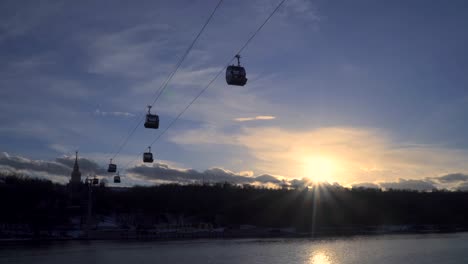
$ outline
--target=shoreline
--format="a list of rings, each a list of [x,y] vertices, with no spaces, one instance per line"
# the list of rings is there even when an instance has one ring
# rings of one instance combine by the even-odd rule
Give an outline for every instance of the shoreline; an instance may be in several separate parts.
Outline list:
[[[325,233],[321,232],[309,233],[285,234],[226,234],[211,236],[189,236],[181,234],[178,236],[165,237],[147,236],[142,236],[121,238],[109,237],[51,237],[29,238],[0,238],[0,245],[17,244],[23,245],[28,244],[44,243],[48,242],[53,243],[55,242],[74,241],[90,242],[95,241],[105,241],[152,242],[194,241],[201,240],[224,240],[247,239],[302,239],[307,238],[311,239],[334,238],[349,238],[357,236],[370,236],[368,237],[387,235],[420,235],[443,234],[468,233],[468,228],[463,228],[461,229],[454,229],[422,230],[400,231],[372,232],[329,232]]]

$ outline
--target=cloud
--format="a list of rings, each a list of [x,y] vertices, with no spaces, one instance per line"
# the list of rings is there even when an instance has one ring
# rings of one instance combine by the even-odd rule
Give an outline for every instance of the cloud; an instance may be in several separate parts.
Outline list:
[[[462,191],[468,191],[468,182],[463,182],[459,184],[453,189],[457,190]]]
[[[369,182],[365,182],[361,183],[356,183],[351,185],[352,188],[368,188],[375,189],[379,189],[382,187],[378,184]]]
[[[277,118],[274,116],[264,115],[266,116],[261,115],[263,116],[247,117],[243,117],[235,118],[234,121],[241,122],[257,120],[272,120]]]
[[[55,161],[35,160],[30,159],[19,156],[12,156],[5,152],[0,153],[0,172],[7,173],[19,174],[32,177],[46,178],[57,182],[66,183],[73,169],[74,161],[74,157],[69,156],[59,157]],[[104,174],[105,170],[94,161],[84,158],[79,158],[79,164],[80,170],[85,177],[87,173],[97,174]]]
[[[261,174],[256,177],[253,171],[247,171],[235,172],[221,168],[216,167],[201,171],[179,168],[167,163],[155,163],[151,166],[143,165],[137,165],[127,170],[127,176],[124,185],[129,187],[136,184],[145,185],[164,183],[195,183],[206,182],[210,183],[227,182],[235,184],[251,184],[278,188],[284,185],[294,188],[301,188],[312,186],[317,183],[310,178],[286,178],[282,176],[267,174]],[[47,179],[64,184],[68,183],[69,177],[74,165],[74,157],[70,156],[57,157],[54,161],[34,160],[18,156],[12,156],[5,152],[0,153],[0,173],[7,174],[11,173],[16,174]],[[438,177],[419,179],[399,179],[395,181],[365,182],[351,184],[352,189],[362,187],[366,188],[426,191],[432,191],[433,189],[468,190],[468,180],[464,174],[454,173]],[[88,174],[107,175],[106,170],[93,160],[86,158],[79,158],[79,165],[83,179]],[[446,188],[447,179],[449,179],[449,183],[453,183]],[[320,184],[330,185],[326,181]]]
[[[318,13],[317,7],[309,0],[290,0],[285,2],[281,9],[278,9],[277,16],[282,18],[285,21],[289,23],[291,19],[302,20],[310,23],[317,23],[321,21],[322,17]],[[264,15],[269,13],[278,4],[275,2],[266,0],[256,1],[255,8]],[[317,25],[312,24],[313,27]]]
[[[188,145],[211,144],[238,144],[237,140],[235,135],[229,135],[225,133],[220,133],[217,127],[213,125],[205,125],[200,128],[188,130],[182,133],[178,133],[171,136],[170,140],[178,144]]]
[[[271,175],[265,174],[255,177],[255,181],[263,183],[271,183],[278,184],[282,182],[281,180],[280,180],[276,177]]]
[[[228,182],[238,184],[252,184],[256,183],[265,184],[277,184],[281,182],[277,177],[265,174],[255,177],[249,173],[247,174],[244,172],[237,173],[221,168],[211,168],[201,172],[191,169],[185,169],[175,168],[163,163],[155,163],[151,166],[139,165],[129,169],[128,173],[133,174],[137,177],[141,177],[146,180],[160,182],[173,182],[184,183],[207,182],[215,183],[218,182]]]
[[[4,152],[0,154],[0,167],[4,168],[8,167],[12,171],[16,170],[21,171],[38,171],[58,175],[65,175],[71,173],[70,167],[58,162],[54,162],[38,160],[31,160],[23,157],[17,156],[10,156],[8,153]]]
[[[380,186],[386,189],[390,189],[409,190],[426,191],[430,191],[436,188],[436,187],[433,182],[432,182],[428,180],[414,180],[398,179],[397,181],[393,182],[383,182],[379,183]]]
[[[423,179],[419,180],[413,179],[401,179],[401,178],[396,181],[382,182],[369,182],[355,183],[350,186],[353,188],[361,188],[382,189],[387,190],[391,189],[396,190],[406,190],[427,191],[431,191],[434,189],[438,188],[437,184],[429,179]]]
[[[285,3],[285,8],[282,10],[284,10],[282,14],[288,16],[288,18],[300,18],[310,22],[320,22],[322,18],[318,13],[316,6],[309,0],[290,0]]]
[[[282,175],[289,178],[309,178],[316,181],[338,182],[345,185],[361,182],[396,182],[399,178],[414,179],[422,179],[436,175],[440,175],[452,171],[468,172],[468,154],[465,150],[447,148],[429,145],[405,144],[395,142],[382,130],[367,128],[345,127],[326,127],[314,129],[299,130],[287,129],[276,127],[247,127],[237,131],[213,127],[208,130],[204,127],[200,129],[186,130],[173,135],[171,140],[180,145],[224,144],[245,148],[251,158],[248,162],[251,169],[261,174]],[[453,176],[441,178],[441,182],[448,182]]]
[[[110,112],[101,111],[100,109],[96,109],[94,112],[95,115],[100,116],[107,116],[124,117],[131,117],[135,116],[134,114],[127,112],[112,111]]]
[[[305,187],[313,185],[313,184],[312,180],[305,178],[301,178],[303,179],[293,179],[288,181],[290,187],[295,188],[305,188]]]
[[[399,179],[396,181],[367,182],[350,184],[352,188],[357,188],[362,187],[366,188],[387,189],[413,190],[424,191],[429,191],[434,189],[459,190],[468,190],[468,175],[460,173],[453,173],[445,175],[436,177],[430,177],[422,179]]]
[[[79,166],[80,170],[83,174],[89,173],[96,174],[105,174],[106,170],[93,160],[85,158],[79,158],[78,161]],[[62,157],[56,158],[56,162],[57,162],[66,166],[69,168],[73,168],[74,163],[75,161],[75,157],[71,156],[66,156]]]
[[[449,174],[433,178],[441,182],[442,183],[446,183],[463,182],[468,181],[468,176],[467,174],[459,173],[451,173],[453,174]]]
[[[92,73],[105,74],[116,74],[130,78],[150,76],[158,72],[163,68],[165,70],[166,66],[162,67],[161,63],[156,67],[153,61],[159,61],[158,56],[167,52],[171,46],[167,44],[167,40],[164,33],[170,29],[170,26],[166,24],[140,24],[131,26],[118,31],[104,33],[102,32],[98,35],[90,37],[93,39],[88,44],[88,51],[92,58],[88,71]]]
[[[51,144],[50,143],[49,148],[57,152],[62,153],[69,153],[71,151],[71,147],[65,145],[54,143],[56,144]]]
[[[24,74],[32,74],[37,73],[47,67],[54,66],[57,60],[55,52],[45,52],[31,55],[26,57],[22,57],[16,60],[6,64],[6,71],[10,76],[14,75],[19,76],[19,75],[24,76]],[[37,80],[34,80],[36,85]]]
[[[212,78],[220,71],[220,67],[208,67],[210,68],[194,69],[180,69],[174,76],[171,82],[171,85],[188,85],[192,86],[194,85],[201,86],[205,86],[209,81]]]

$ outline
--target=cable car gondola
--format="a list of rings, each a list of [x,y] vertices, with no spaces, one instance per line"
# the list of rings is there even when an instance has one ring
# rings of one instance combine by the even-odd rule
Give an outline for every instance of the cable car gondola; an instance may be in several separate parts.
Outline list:
[[[114,179],[114,183],[120,183],[121,181],[118,171],[116,176],[115,174],[113,181]]]
[[[112,159],[110,159],[110,164],[109,162],[108,170],[106,170],[110,173],[112,173],[116,172],[117,168],[117,165],[112,163]]]
[[[148,108],[148,113],[147,113],[144,125],[145,128],[158,129],[159,127],[159,116],[155,114],[151,114],[150,110],[152,106],[149,105]]]
[[[228,85],[244,86],[245,85],[247,81],[246,74],[244,67],[240,66],[240,56],[238,53],[235,57],[237,58],[238,65],[237,66],[233,65],[228,66],[226,70],[226,81]]]
[[[153,158],[153,154],[151,152],[151,147],[148,147],[148,152],[144,152],[143,155],[143,162],[148,163],[152,163],[154,161]]]
[[[98,185],[99,183],[99,179],[95,177],[92,179],[92,184],[94,185]]]

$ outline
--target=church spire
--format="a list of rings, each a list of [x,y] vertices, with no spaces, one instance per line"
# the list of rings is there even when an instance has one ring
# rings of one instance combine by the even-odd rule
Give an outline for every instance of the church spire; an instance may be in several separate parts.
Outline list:
[[[76,153],[75,160],[73,171],[78,171],[79,173],[78,158],[78,150],[77,152],[76,150],[75,155]]]
[[[78,160],[78,151],[76,151],[75,160],[75,161],[72,173],[71,174],[71,182],[76,184],[81,182],[81,173],[79,169]]]

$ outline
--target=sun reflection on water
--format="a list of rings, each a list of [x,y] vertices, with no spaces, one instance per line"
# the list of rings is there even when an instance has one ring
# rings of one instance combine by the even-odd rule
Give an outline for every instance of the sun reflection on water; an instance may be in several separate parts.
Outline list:
[[[313,253],[310,259],[310,264],[332,264],[331,258],[326,254],[323,252],[315,252],[317,253]]]

